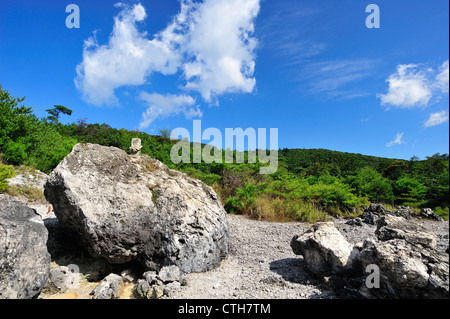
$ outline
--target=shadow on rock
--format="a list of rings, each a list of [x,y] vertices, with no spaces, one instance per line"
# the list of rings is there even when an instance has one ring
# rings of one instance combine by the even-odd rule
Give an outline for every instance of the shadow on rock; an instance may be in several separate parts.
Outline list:
[[[303,258],[288,258],[279,260],[270,263],[270,270],[279,275],[285,280],[293,283],[306,284],[310,284],[311,281],[314,280],[311,275],[307,270]]]

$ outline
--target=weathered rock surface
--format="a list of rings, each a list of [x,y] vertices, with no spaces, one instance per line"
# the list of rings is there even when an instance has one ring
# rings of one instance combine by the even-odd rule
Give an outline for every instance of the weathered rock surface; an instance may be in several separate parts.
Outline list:
[[[398,206],[396,210],[391,214],[398,217],[402,217],[407,219],[411,219],[413,214],[413,213],[410,207],[406,206]]]
[[[449,298],[449,264],[448,255],[436,248],[436,237],[421,230],[417,225],[409,223],[404,218],[389,216],[384,216],[378,221],[376,233],[380,241],[367,240],[364,244],[361,254],[361,261],[364,268],[369,265],[377,265],[380,270],[380,289],[366,289],[362,286],[361,293],[368,298]]]
[[[402,239],[411,244],[420,244],[425,247],[434,248],[436,247],[436,238],[434,235],[424,232],[420,226],[416,224],[407,222],[406,220],[401,217],[387,215],[380,218],[377,222],[377,228],[375,232],[379,240],[383,241],[387,241],[393,239]]]
[[[45,173],[39,171],[39,170],[35,170],[32,172],[25,172],[17,174],[15,177],[8,179],[7,180],[9,186],[15,186],[22,187],[26,186],[34,188],[41,190],[43,190],[43,189],[48,177]]]
[[[44,193],[48,201],[52,204],[56,215],[63,226],[78,233],[87,247],[91,255],[104,258],[111,263],[123,263],[137,259],[149,269],[158,270],[163,266],[176,265],[185,273],[206,271],[217,267],[228,254],[229,230],[225,212],[216,193],[208,186],[183,174],[173,170],[146,155],[132,156],[117,148],[88,144],[77,144],[71,152],[58,166],[48,178]]]
[[[312,273],[323,277],[323,282],[341,298],[379,298],[383,299],[400,298],[449,298],[449,265],[448,254],[442,239],[430,233],[429,229],[425,229],[419,219],[408,219],[406,215],[400,213],[398,218],[392,214],[380,215],[376,220],[376,228],[371,229],[375,236],[369,236],[364,242],[352,240],[352,245],[339,232],[332,223],[321,223],[314,225],[302,235],[294,237],[291,242],[291,246],[295,254],[303,255],[305,264]],[[369,229],[361,224],[356,222],[351,223],[345,222],[337,227],[350,238],[355,236],[347,229],[350,225],[358,233],[364,233]],[[379,269],[379,288],[364,284],[369,275],[362,270]],[[374,213],[378,212],[374,209],[369,212]],[[408,210],[399,206],[399,209]],[[448,229],[448,224],[443,230]],[[441,224],[437,222],[430,223]]]
[[[0,299],[29,299],[37,297],[41,291],[49,276],[50,266],[50,257],[46,245],[48,233],[40,216],[32,209],[6,195],[0,195]]]
[[[123,278],[116,274],[110,274],[90,293],[93,295],[92,299],[114,299],[118,297],[121,293],[124,287]]]
[[[353,247],[334,226],[334,223],[318,223],[301,235],[295,236],[291,242],[291,248],[295,254],[304,256],[305,263],[310,271],[315,274],[324,276],[334,274],[342,274],[351,273],[359,270],[359,250]]]
[[[422,210],[421,208],[420,217],[421,217],[438,221],[444,221],[443,218],[442,218],[432,211],[432,209],[428,208],[423,208]]]
[[[79,278],[77,278],[77,274],[72,267],[62,266],[51,266],[50,270],[50,274],[48,279],[43,289],[46,293],[51,294],[62,293],[75,286],[79,283]]]
[[[185,275],[181,273],[180,269],[176,266],[166,266],[161,269],[158,273],[154,271],[150,271],[143,274],[144,279],[139,279],[136,284],[134,288],[134,293],[137,298],[146,299],[158,299],[164,296],[170,296],[173,292],[178,290],[181,288],[182,284],[186,285],[186,279]]]

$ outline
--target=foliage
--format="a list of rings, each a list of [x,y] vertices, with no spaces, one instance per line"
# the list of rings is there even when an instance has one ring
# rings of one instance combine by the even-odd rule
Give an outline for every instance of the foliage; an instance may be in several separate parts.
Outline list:
[[[434,212],[445,220],[449,220],[449,207],[442,208],[440,207],[436,207],[434,211]]]
[[[370,201],[375,202],[391,202],[393,199],[393,192],[392,187],[389,181],[385,178],[373,168],[369,167],[365,167],[360,169],[355,177],[351,183],[351,186],[355,188],[356,192],[359,196],[363,196],[367,197]]]
[[[394,184],[394,189],[396,196],[398,202],[412,206],[420,206],[425,198],[427,194],[427,187],[425,186],[416,179],[412,177],[408,176],[404,176],[396,181]]]
[[[50,114],[49,115],[47,118],[47,119],[56,124],[59,122],[59,118],[61,113],[67,115],[72,115],[72,110],[71,110],[64,106],[59,105],[55,105],[54,108],[50,109],[47,109],[46,112]]]
[[[61,115],[72,115],[72,110],[59,104],[48,110],[49,118],[38,119],[33,113],[32,107],[22,105],[24,98],[14,97],[0,86],[0,153],[6,164],[19,165],[24,164],[47,173],[51,172],[72,149],[76,143],[89,143],[117,147],[129,153],[131,138],[141,138],[143,147],[140,153],[148,155],[213,187],[229,213],[246,214],[254,218],[281,221],[295,220],[312,222],[326,219],[329,214],[354,215],[370,202],[380,202],[391,205],[408,205],[419,208],[428,207],[436,209],[437,213],[448,218],[449,196],[449,155],[436,154],[423,160],[414,156],[409,160],[391,159],[319,149],[283,149],[278,152],[279,167],[277,172],[271,175],[260,175],[259,170],[262,165],[257,156],[257,163],[186,163],[174,164],[170,158],[170,151],[176,142],[170,139],[171,129],[162,129],[157,137],[142,132],[111,128],[108,124],[89,123],[87,118],[82,118],[73,123],[63,125],[58,121]],[[4,181],[10,170],[7,166],[0,166],[0,188],[5,188]],[[244,158],[248,159],[249,153],[244,151]],[[156,201],[158,196],[156,191],[153,196]],[[190,157],[193,158],[192,142]]]
[[[13,167],[5,165],[0,164],[0,192],[5,190],[8,186],[8,184],[6,180],[15,176],[16,175],[14,171]]]

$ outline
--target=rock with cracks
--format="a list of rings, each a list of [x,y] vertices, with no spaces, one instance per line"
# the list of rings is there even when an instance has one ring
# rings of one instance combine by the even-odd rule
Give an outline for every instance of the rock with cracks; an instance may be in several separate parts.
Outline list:
[[[294,253],[298,255],[303,255],[306,265],[311,272],[317,275],[322,276],[352,273],[360,269],[359,258],[359,250],[351,245],[341,234],[335,227],[333,223],[318,223],[301,235],[295,236],[290,243]]]
[[[436,248],[436,237],[425,232],[416,225],[408,223],[404,218],[385,216],[378,221],[376,233],[380,241],[366,240],[361,253],[361,260],[364,268],[370,265],[376,265],[380,270],[380,289],[368,289],[364,287],[359,291],[362,295],[368,298],[440,298],[449,299],[449,264],[448,255]]]
[[[124,283],[122,277],[116,274],[109,274],[91,293],[93,299],[114,299],[118,297],[122,292],[124,288]]]
[[[29,299],[37,297],[40,293],[49,276],[50,268],[50,255],[47,250],[46,241],[47,243],[48,233],[41,218],[34,209],[30,208],[24,204],[13,199],[6,195],[0,195],[0,299]]]
[[[53,205],[56,216],[63,225],[79,234],[92,256],[104,258],[111,263],[121,264],[134,260],[140,261],[148,270],[159,270],[162,266],[176,265],[185,273],[208,271],[218,266],[228,253],[229,231],[225,211],[213,189],[199,181],[191,178],[184,174],[170,169],[160,162],[145,155],[132,156],[117,148],[88,144],[77,144],[70,153],[51,174],[45,186],[45,197]]]

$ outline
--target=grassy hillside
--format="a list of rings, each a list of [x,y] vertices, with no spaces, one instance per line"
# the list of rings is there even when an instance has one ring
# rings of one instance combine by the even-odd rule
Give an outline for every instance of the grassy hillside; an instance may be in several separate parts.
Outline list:
[[[422,160],[412,157],[410,161],[384,158],[319,149],[284,149],[279,151],[279,169],[274,175],[259,175],[261,163],[251,164],[174,164],[170,159],[170,152],[175,142],[168,138],[169,130],[162,130],[160,136],[152,136],[142,132],[113,128],[106,124],[89,124],[85,118],[64,126],[59,120],[61,116],[70,116],[72,111],[62,106],[56,106],[50,110],[47,118],[37,119],[31,108],[20,104],[25,100],[13,96],[0,86],[0,156],[4,165],[0,165],[0,191],[6,190],[5,179],[11,175],[11,168],[6,165],[24,165],[50,173],[72,149],[76,143],[85,142],[117,147],[129,152],[131,138],[141,138],[143,147],[142,152],[161,161],[172,168],[180,170],[203,181],[215,189],[229,213],[244,214],[260,219],[283,221],[293,220],[306,221],[324,220],[330,214],[355,216],[362,212],[362,207],[374,201],[394,205],[408,205],[414,207],[431,207],[444,218],[448,218],[449,178],[449,156],[437,154]]]

